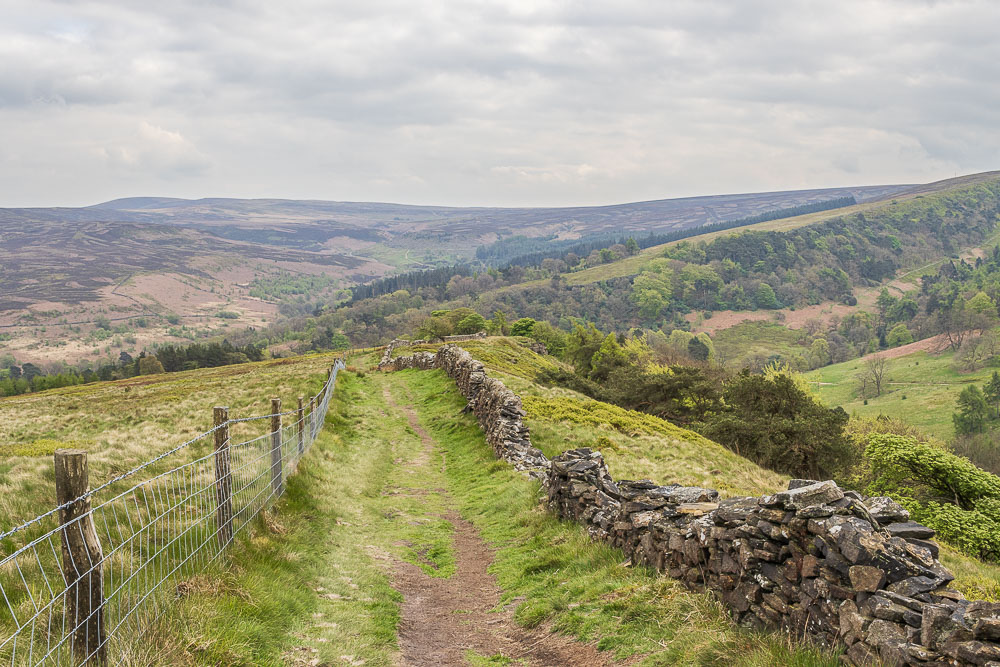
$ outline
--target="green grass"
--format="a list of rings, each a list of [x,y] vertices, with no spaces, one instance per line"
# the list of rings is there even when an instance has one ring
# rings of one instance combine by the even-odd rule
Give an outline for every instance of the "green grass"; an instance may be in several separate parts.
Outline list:
[[[792,330],[778,323],[763,321],[749,321],[715,332],[712,337],[717,358],[724,359],[727,363],[740,362],[749,358],[759,356],[765,359],[778,356],[786,359],[795,355],[802,355],[808,352],[808,346],[803,343],[809,340],[804,331]]]
[[[143,376],[117,381],[75,386],[0,399],[0,458],[6,465],[0,469],[0,516],[4,527],[21,523],[51,508],[54,496],[53,450],[63,444],[88,450],[91,486],[95,486],[150,459],[212,428],[212,408],[217,405],[229,405],[231,418],[269,414],[271,396],[281,398],[286,409],[295,405],[298,395],[311,396],[319,390],[335,357],[330,353],[208,369]],[[153,471],[161,471],[206,454],[212,447],[209,437],[162,461]],[[232,438],[239,441],[261,433],[266,424],[262,421],[232,427]]]
[[[858,359],[818,369],[805,374],[816,394],[826,405],[843,407],[848,413],[863,416],[885,415],[902,419],[928,434],[947,440],[955,434],[951,417],[955,409],[955,402],[961,389],[969,383],[982,384],[988,380],[994,369],[989,367],[972,372],[963,372],[955,368],[953,353],[949,351],[936,355],[921,351],[887,361],[886,384],[880,397],[869,397],[867,406],[860,394],[860,385],[855,377],[862,371],[865,361]]]
[[[765,469],[698,434],[651,415],[596,401],[569,396],[544,397],[525,395],[523,399],[533,444],[551,458],[570,448],[590,447],[603,452],[613,478],[619,479],[638,479],[651,478],[659,482],[716,488],[723,495],[764,495],[787,487],[786,476]]]
[[[503,603],[525,598],[517,607],[516,620],[526,627],[547,626],[557,631],[590,641],[619,658],[640,657],[639,664],[813,665],[836,664],[836,658],[808,648],[794,647],[784,635],[752,633],[735,627],[720,604],[710,595],[691,592],[678,582],[642,567],[624,567],[621,551],[590,541],[581,525],[560,521],[539,505],[539,485],[494,459],[471,415],[456,416],[465,402],[443,372],[407,371],[391,375],[391,382],[405,382],[417,402],[421,421],[445,452],[448,488],[465,518],[473,522],[487,542],[497,550],[491,570],[504,590]]]

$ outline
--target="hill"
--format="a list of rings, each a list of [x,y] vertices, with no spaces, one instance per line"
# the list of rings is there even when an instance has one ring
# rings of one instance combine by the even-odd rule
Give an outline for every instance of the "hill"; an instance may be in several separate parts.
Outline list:
[[[354,353],[338,381],[325,427],[295,475],[289,476],[286,496],[232,546],[227,559],[205,562],[200,573],[170,583],[169,602],[149,623],[143,642],[131,648],[130,660],[155,664],[309,664],[313,660],[389,666],[403,656],[432,655],[479,664],[497,664],[518,656],[550,664],[642,664],[838,665],[837,655],[790,643],[784,636],[735,627],[716,600],[646,568],[624,564],[621,551],[592,541],[583,528],[539,509],[539,485],[496,459],[451,379],[439,371],[370,372],[381,351]],[[19,521],[51,507],[50,451],[64,443],[84,447],[92,458],[92,483],[100,483],[209,426],[210,406],[228,402],[233,417],[266,412],[269,395],[290,399],[318,388],[331,356],[314,356],[163,375],[49,391],[0,401],[4,461],[0,481],[6,520]],[[761,468],[704,437],[663,420],[589,399],[571,390],[541,386],[534,380],[538,371],[562,367],[558,360],[532,351],[523,339],[493,338],[465,343],[470,352],[523,397],[533,444],[551,456],[583,446],[602,450],[614,476],[717,487],[724,495],[763,494],[785,488],[788,478]],[[1000,588],[1000,569],[963,558],[944,547],[941,558],[959,576],[954,585],[972,595],[995,595]],[[157,462],[148,475],[211,453],[204,447]]]
[[[851,196],[862,200],[890,196],[903,186],[883,186],[687,198],[598,207],[534,209],[463,208],[344,202],[213,198],[194,200],[148,197],[122,199],[82,208],[0,209],[0,266],[0,333],[12,340],[0,344],[23,361],[40,362],[102,358],[108,354],[93,335],[97,321],[110,320],[133,351],[160,342],[224,335],[238,328],[257,327],[339,301],[351,285],[399,271],[470,260],[478,246],[501,238],[572,239],[622,233],[645,234],[735,219],[791,206]]]

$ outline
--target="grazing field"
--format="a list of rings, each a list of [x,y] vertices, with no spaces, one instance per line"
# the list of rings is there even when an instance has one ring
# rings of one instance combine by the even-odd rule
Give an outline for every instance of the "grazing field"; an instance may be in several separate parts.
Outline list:
[[[89,451],[91,485],[97,485],[160,454],[211,428],[213,406],[228,405],[232,419],[270,413],[270,398],[279,397],[285,406],[295,406],[298,396],[311,396],[320,389],[335,356],[328,354],[175,373],[136,377],[132,379],[76,386],[0,399],[0,511],[5,527],[18,524],[52,508],[54,498],[52,453],[56,448],[69,446]],[[210,443],[198,443],[180,454],[164,459],[155,471],[205,454]],[[263,423],[234,427],[233,438],[257,433]]]
[[[856,379],[866,363],[862,358],[818,369],[805,374],[817,396],[827,405],[843,407],[848,413],[869,416],[881,414],[902,419],[925,432],[946,440],[955,434],[951,417],[955,409],[955,402],[962,388],[970,383],[984,384],[995,369],[987,368],[965,373],[956,367],[953,354],[949,351],[935,354],[923,350],[907,355],[888,359],[885,386],[881,396],[867,398],[867,406],[860,394],[860,382]]]

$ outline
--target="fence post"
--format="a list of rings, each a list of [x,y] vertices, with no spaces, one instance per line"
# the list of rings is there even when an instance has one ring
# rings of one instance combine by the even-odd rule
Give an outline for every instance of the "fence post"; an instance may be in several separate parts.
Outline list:
[[[299,455],[302,456],[305,450],[305,436],[304,431],[305,427],[304,410],[303,404],[304,400],[302,396],[298,396],[298,405],[297,414],[298,426],[297,430],[298,434],[298,447]]]
[[[272,398],[271,403],[271,477],[273,494],[278,497],[283,492],[282,473],[282,453],[281,430],[282,426],[281,411],[281,400],[278,398]]]
[[[315,414],[316,406],[315,397],[310,398],[310,411],[309,415],[310,431],[310,438],[311,440],[315,439],[316,435],[315,420]]]
[[[68,505],[58,511],[61,529],[62,565],[67,585],[65,596],[69,623],[73,629],[72,643],[74,658],[78,663],[107,665],[107,653],[104,618],[103,577],[103,551],[93,522],[90,499],[75,500],[87,492],[89,485],[89,475],[86,451],[77,449],[58,449],[54,454],[57,505]]]
[[[217,501],[217,519],[219,550],[223,550],[231,543],[233,535],[232,518],[233,518],[231,496],[232,481],[231,476],[230,435],[228,407],[216,406],[213,412],[213,419],[216,429],[214,435],[216,497]]]

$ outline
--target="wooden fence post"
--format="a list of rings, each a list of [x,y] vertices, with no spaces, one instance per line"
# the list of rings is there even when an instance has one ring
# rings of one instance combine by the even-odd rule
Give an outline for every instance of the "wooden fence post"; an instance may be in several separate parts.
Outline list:
[[[213,419],[216,429],[214,435],[216,497],[217,501],[217,521],[219,548],[221,552],[232,542],[233,532],[232,521],[233,517],[231,497],[232,481],[231,475],[230,438],[228,407],[218,406],[214,408]]]
[[[305,448],[305,428],[304,403],[304,398],[299,395],[298,400],[297,418],[298,422],[298,447],[300,456],[304,454]]]
[[[273,494],[278,497],[283,492],[282,471],[282,453],[281,430],[282,426],[281,411],[281,399],[272,397],[271,404],[271,477]]]
[[[316,435],[315,418],[315,414],[316,406],[315,397],[310,398],[310,414],[309,418],[310,426],[310,438],[314,439]]]
[[[94,525],[89,498],[72,502],[87,492],[89,485],[89,475],[86,451],[77,449],[58,449],[54,454],[57,505],[68,505],[59,511],[60,525],[64,526],[60,533],[63,571],[67,584],[65,599],[69,625],[73,628],[72,648],[76,663],[107,665],[107,655],[104,618],[103,575],[103,551]]]

